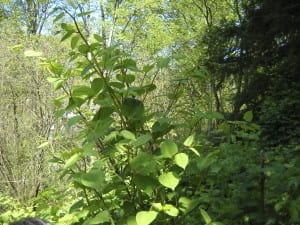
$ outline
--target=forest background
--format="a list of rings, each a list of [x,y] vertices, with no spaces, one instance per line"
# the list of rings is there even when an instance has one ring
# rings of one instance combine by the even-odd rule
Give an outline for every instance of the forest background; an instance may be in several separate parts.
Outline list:
[[[160,224],[259,224],[295,225],[300,223],[300,143],[299,93],[300,39],[300,2],[289,0],[179,0],[174,1],[156,0],[107,0],[93,1],[19,0],[9,1],[1,0],[0,5],[1,40],[0,85],[0,223],[6,224],[24,217],[39,216],[59,225],[80,224],[120,224],[137,225]]]

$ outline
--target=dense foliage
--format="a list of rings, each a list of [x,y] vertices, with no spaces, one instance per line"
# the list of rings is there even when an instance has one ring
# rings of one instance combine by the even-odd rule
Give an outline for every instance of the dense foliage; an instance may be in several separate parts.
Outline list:
[[[53,9],[54,29],[62,44],[57,43],[50,30],[47,38],[32,35],[30,24],[20,39],[2,32],[8,43],[1,46],[8,53],[10,47],[12,54],[5,53],[6,65],[16,64],[20,67],[6,66],[7,73],[1,74],[5,107],[0,109],[8,114],[6,121],[2,123],[1,131],[9,135],[1,135],[0,170],[3,184],[0,188],[0,222],[6,224],[22,217],[35,216],[47,219],[58,225],[121,224],[133,225],[164,224],[188,224],[295,225],[300,223],[299,112],[299,41],[300,5],[292,1],[275,0],[239,1],[208,0],[194,1],[133,1],[126,1],[68,1],[69,5],[63,6],[51,1],[43,1],[35,5],[33,0],[25,3],[38,11],[43,4]],[[2,24],[14,15],[10,10],[16,6],[14,2],[0,9]],[[43,45],[51,42],[62,47],[49,50]],[[23,67],[34,75],[20,77]],[[18,16],[14,22],[16,26],[24,21]],[[28,106],[19,107],[24,97]],[[17,185],[15,181],[25,178],[23,183]],[[29,22],[40,17],[27,17]],[[93,18],[101,20],[98,27]],[[58,51],[65,51],[68,57]],[[52,85],[54,93],[46,82]],[[53,99],[53,106],[48,100]]]

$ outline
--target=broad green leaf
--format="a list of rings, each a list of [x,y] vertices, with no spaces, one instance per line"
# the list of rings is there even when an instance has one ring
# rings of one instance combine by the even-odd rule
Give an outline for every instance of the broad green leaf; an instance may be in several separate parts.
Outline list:
[[[31,50],[27,50],[24,52],[24,56],[27,57],[38,57],[42,56],[42,52]]]
[[[152,211],[141,211],[137,213],[136,217],[136,221],[138,225],[148,225],[152,223],[156,218],[158,214],[158,212]]]
[[[184,197],[181,197],[179,200],[179,207],[181,211],[185,214],[189,213],[191,211],[197,206],[199,202],[198,199],[192,199],[192,200],[188,198]]]
[[[101,169],[94,168],[89,171],[89,172],[82,174],[81,174],[79,182],[83,185],[87,187],[93,188],[94,189],[98,191],[101,185],[105,180],[105,172]],[[76,178],[75,179],[76,181]]]
[[[94,39],[98,41],[99,42],[103,42],[103,38],[99,35],[95,34],[93,34]]]
[[[111,125],[114,121],[114,119],[110,117],[107,118],[103,120],[99,121],[98,121],[94,132],[95,136],[93,137],[98,138],[104,135],[108,132]]]
[[[170,58],[163,58],[159,60],[157,64],[158,69],[159,68],[163,68],[167,67],[170,61]]]
[[[200,209],[200,212],[206,224],[210,224],[212,221],[210,217],[206,211],[202,209]]]
[[[74,32],[74,30],[70,30],[72,31],[68,31],[61,39],[61,43],[62,42],[66,40],[71,37]]]
[[[71,47],[73,50],[76,46],[80,38],[77,34],[76,36],[72,37],[71,42]]]
[[[83,199],[81,199],[73,203],[69,210],[70,213],[75,212],[78,210],[80,210],[84,205],[84,203]]]
[[[177,208],[170,204],[165,204],[163,207],[163,211],[167,214],[173,217],[174,217],[178,216],[179,212],[179,210]]]
[[[176,174],[172,172],[167,172],[169,173],[165,173],[159,176],[159,178],[158,178],[160,183],[164,186],[173,190],[174,191],[176,187],[179,183],[179,179],[177,175]]]
[[[80,159],[82,154],[81,153],[77,153],[73,155],[66,161],[66,162],[64,166],[65,170],[66,169],[72,166]]]
[[[78,115],[79,116],[75,116],[68,119],[68,123],[67,123],[69,127],[73,126],[74,125],[83,119],[82,116]]]
[[[185,169],[189,161],[188,155],[184,153],[180,153],[175,155],[175,158],[174,162],[177,163],[175,164],[182,168]]]
[[[143,72],[147,73],[153,69],[154,67],[154,65],[145,65],[143,68]]]
[[[149,134],[144,134],[146,135],[142,135],[140,136],[132,143],[134,147],[137,147],[145,144],[149,142],[152,138],[153,137]]]
[[[136,64],[136,62],[134,60],[130,59],[125,59],[123,62],[123,64],[126,66],[124,67],[132,71],[138,71]]]
[[[195,136],[195,134],[190,135],[184,142],[184,145],[187,147],[191,147],[194,142]]]
[[[135,139],[135,134],[127,130],[122,130],[121,133],[120,133],[123,138],[131,140],[135,140],[136,138]]]
[[[143,175],[147,175],[146,176],[157,171],[157,164],[154,156],[150,154],[143,152],[139,152],[137,156],[130,161],[130,164],[131,168],[139,174]]]
[[[55,118],[57,119],[61,117],[65,114],[66,110],[65,109],[62,109],[55,111]]]
[[[253,120],[253,112],[252,111],[248,111],[244,114],[243,118],[245,121],[250,122]]]
[[[104,88],[104,83],[102,79],[100,78],[95,78],[91,83],[91,87],[94,92],[94,94],[96,94],[101,90]]]
[[[159,211],[163,211],[163,205],[160,203],[152,203],[151,205],[154,210]]]
[[[89,46],[88,46],[84,44],[80,45],[79,44],[78,51],[83,54],[87,54],[89,51]]]
[[[138,225],[136,221],[136,217],[134,216],[129,216],[127,220],[127,225]]]
[[[121,82],[130,84],[130,83],[134,82],[135,78],[135,76],[133,75],[125,75],[119,74],[116,76],[117,80],[121,81]]]
[[[152,196],[153,192],[158,185],[159,185],[157,181],[153,178],[149,176],[145,176],[137,174],[137,175],[133,176],[135,177],[133,178],[136,185],[136,186],[144,192],[150,197]]]
[[[67,31],[70,31],[75,32],[73,25],[64,23],[61,23],[61,28]]]
[[[110,222],[110,215],[108,211],[106,210],[104,211],[102,211],[95,216],[96,217],[90,218],[83,223],[83,225],[95,225],[102,224],[108,222]]]
[[[178,152],[178,148],[176,144],[171,140],[166,140],[160,145],[161,153],[162,157],[167,158],[171,158]]]
[[[79,86],[74,86],[72,92],[72,97],[88,97],[93,95],[93,91],[90,87],[82,85],[77,85]]]
[[[57,15],[53,21],[53,23],[57,22],[59,20],[63,17],[64,17],[65,13],[63,12],[62,12],[58,15]]]
[[[57,78],[57,76],[61,76],[64,70],[64,69],[63,65],[57,62],[52,62],[48,64],[47,63],[47,67],[48,71],[56,76],[55,78]]]

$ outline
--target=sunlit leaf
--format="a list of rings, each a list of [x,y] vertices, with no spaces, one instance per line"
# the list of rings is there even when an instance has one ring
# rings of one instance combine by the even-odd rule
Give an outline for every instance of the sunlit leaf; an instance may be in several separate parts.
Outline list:
[[[186,214],[193,210],[197,205],[199,201],[197,200],[199,199],[190,199],[185,197],[181,197],[179,200],[180,210],[184,213]]]
[[[174,161],[176,164],[177,165],[182,168],[185,169],[188,164],[189,159],[187,154],[183,153],[180,153],[175,155],[175,159]]]
[[[177,175],[176,174],[172,172],[167,172],[169,173],[165,173],[159,176],[159,178],[158,178],[160,183],[164,186],[173,190],[174,191],[176,187],[179,183],[179,179]]]
[[[206,224],[210,224],[212,221],[210,217],[206,211],[202,209],[200,209],[200,212]]]
[[[163,211],[167,214],[173,217],[174,217],[178,216],[179,212],[179,210],[177,208],[170,204],[165,204],[163,207]]]
[[[24,52],[24,56],[27,57],[38,57],[42,56],[42,52],[31,50],[27,50]]]
[[[135,140],[135,134],[127,130],[122,130],[120,134],[126,139],[133,140]]]
[[[133,144],[133,146],[137,147],[145,144],[149,142],[152,138],[153,137],[149,134],[144,134],[146,135],[142,135],[137,138],[132,144]]]
[[[136,221],[138,225],[148,225],[152,223],[156,218],[158,214],[158,212],[152,211],[140,211],[142,212],[138,212],[136,216]]]
[[[190,135],[184,142],[184,145],[188,147],[192,146],[193,143],[195,138],[195,134]]]
[[[81,157],[81,153],[77,153],[73,155],[66,161],[66,162],[64,166],[65,170],[66,169],[74,165]]]
[[[160,146],[161,151],[161,155],[166,158],[171,158],[178,152],[178,148],[176,144],[171,140],[165,140]]]

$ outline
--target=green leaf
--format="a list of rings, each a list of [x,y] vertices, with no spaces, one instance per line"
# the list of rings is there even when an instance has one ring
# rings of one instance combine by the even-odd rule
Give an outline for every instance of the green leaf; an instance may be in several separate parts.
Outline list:
[[[83,185],[87,187],[94,188],[92,189],[99,190],[101,186],[101,185],[105,180],[105,173],[102,169],[94,168],[87,173],[82,173],[79,179],[79,180],[74,177],[74,179],[80,182]]]
[[[93,34],[94,39],[97,40],[97,41],[102,43],[103,42],[103,38],[99,35],[95,34]]]
[[[200,209],[200,212],[206,224],[210,224],[212,221],[210,217],[206,211],[202,209]]]
[[[160,145],[161,153],[162,157],[167,158],[171,158],[178,152],[178,148],[176,144],[171,140],[166,140]]]
[[[195,148],[191,147],[188,149],[198,156],[200,156],[199,152],[195,149]]]
[[[68,31],[61,39],[61,42],[65,41],[67,39],[72,36],[72,35],[74,32],[74,30],[70,30],[72,31]]]
[[[75,32],[74,28],[71,24],[61,23],[61,28],[64,29],[64,30],[70,32],[68,31],[72,32]]]
[[[179,179],[177,175],[176,174],[172,172],[167,172],[169,173],[165,173],[159,176],[159,178],[158,178],[160,183],[164,186],[173,190],[174,191],[176,187],[179,183]]]
[[[170,204],[167,204],[163,206],[163,211],[167,214],[173,217],[174,217],[178,216],[179,212],[179,210],[177,208]]]
[[[73,50],[76,46],[80,38],[77,34],[76,36],[72,37],[71,42],[71,47]]]
[[[197,161],[197,166],[200,171],[207,168],[217,160],[217,152],[212,152],[207,155],[203,157],[199,158],[198,163]]]
[[[99,78],[96,78],[92,81],[91,85],[92,91],[93,89],[94,94],[96,94],[101,90],[104,88],[104,84],[103,79]]]
[[[137,156],[133,158],[130,162],[130,165],[133,170],[139,174],[147,176],[148,175],[157,171],[157,164],[154,156],[150,154],[143,152],[139,152]]]
[[[83,223],[83,225],[95,225],[102,224],[108,222],[110,222],[110,215],[108,211],[106,210],[104,211],[102,211],[95,216],[96,217],[90,218]]]
[[[66,110],[65,109],[62,109],[55,111],[55,117],[56,119],[60,118],[65,114]]]
[[[47,141],[43,143],[38,146],[38,148],[43,148],[49,145],[51,143]]]
[[[75,212],[81,209],[82,209],[83,205],[84,207],[84,203],[83,199],[81,199],[73,203],[69,210],[69,213]]]
[[[68,126],[70,127],[74,125],[83,119],[82,116],[78,115],[79,116],[75,116],[68,119]]]
[[[156,180],[149,176],[145,176],[137,174],[133,178],[135,183],[137,187],[138,188],[142,190],[144,192],[150,197],[151,197],[155,189],[159,184],[158,184],[157,180]]]
[[[48,71],[56,76],[61,76],[63,72],[64,68],[63,65],[57,62],[52,62],[48,64],[47,63],[47,67]]]
[[[78,17],[81,17],[89,15],[93,12],[91,9],[90,11],[84,12],[77,14]]]
[[[90,87],[82,85],[77,85],[79,86],[74,86],[72,92],[72,97],[88,97],[92,96],[94,92],[93,91]]]
[[[175,160],[174,160],[176,164],[177,165],[182,168],[185,169],[188,163],[189,159],[187,154],[183,153],[180,153],[175,155]]]
[[[108,132],[111,125],[114,121],[115,120],[110,117],[109,117],[103,120],[99,121],[98,120],[95,130],[95,138],[98,138],[102,136]]]
[[[134,216],[129,216],[127,220],[127,225],[138,225],[136,221],[136,217]]]
[[[197,200],[199,199],[192,199],[192,200],[188,198],[184,197],[181,197],[179,200],[180,210],[185,214],[189,213],[191,211],[197,206],[199,201]]]
[[[63,17],[64,17],[65,13],[63,12],[62,12],[58,15],[57,15],[53,21],[53,23],[57,22],[59,20]]]
[[[73,155],[66,161],[66,162],[64,166],[64,169],[66,169],[72,166],[80,159],[82,154],[81,153],[77,153]]]
[[[248,111],[244,114],[243,118],[245,121],[250,122],[253,120],[253,112],[252,111]]]
[[[154,210],[159,211],[163,211],[163,207],[161,203],[152,203],[151,205]]]
[[[120,134],[121,134],[123,138],[130,140],[135,140],[136,138],[135,139],[135,134],[134,134],[131,132],[127,130],[122,130]]]
[[[170,58],[163,58],[159,60],[157,64],[158,69],[159,68],[162,68],[167,67],[170,61]]]
[[[89,46],[88,46],[84,44],[83,45],[79,45],[78,50],[79,52],[83,54],[87,54],[89,51]]]
[[[156,218],[158,214],[158,212],[152,211],[141,211],[136,214],[136,221],[138,225],[148,225],[152,223]]]
[[[145,65],[143,68],[143,72],[147,73],[153,69],[154,67],[154,65]]]
[[[189,136],[184,142],[184,146],[188,147],[192,146],[193,143],[195,138],[195,134],[193,134]]]
[[[42,52],[31,50],[27,50],[24,52],[24,56],[27,57],[38,57],[42,56]]]
[[[149,142],[152,138],[153,137],[149,134],[144,134],[146,135],[142,135],[140,136],[132,143],[134,147],[137,147],[145,144]]]
[[[135,78],[135,77],[134,75],[130,75],[129,73],[129,75],[117,74],[117,77],[116,75],[117,80],[121,81],[121,82],[130,84],[130,83],[134,82]]]

